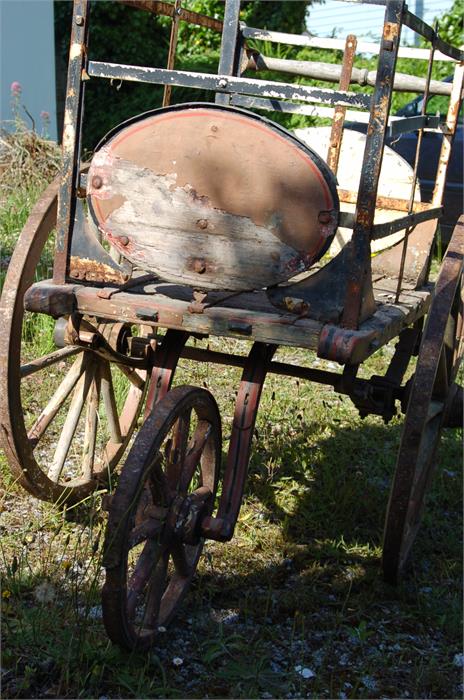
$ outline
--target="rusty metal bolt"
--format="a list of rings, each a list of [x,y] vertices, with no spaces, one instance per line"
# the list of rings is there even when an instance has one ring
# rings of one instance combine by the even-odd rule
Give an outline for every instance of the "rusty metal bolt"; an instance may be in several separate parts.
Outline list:
[[[197,222],[197,226],[201,229],[203,230],[207,228],[208,224],[208,221],[205,219],[199,219]]]
[[[92,187],[96,189],[100,189],[103,185],[103,180],[101,176],[97,175],[95,175],[92,179]]]
[[[121,245],[126,246],[129,244],[129,238],[125,235],[123,235],[118,237],[118,241]]]
[[[196,259],[193,266],[194,271],[198,273],[199,274],[203,274],[206,270],[206,265],[205,261],[201,259]]]
[[[332,218],[331,213],[328,211],[321,211],[318,216],[318,219],[319,223],[324,224],[328,224],[331,222]]]
[[[75,21],[76,25],[81,26],[84,24],[84,19],[82,15],[76,15]]]

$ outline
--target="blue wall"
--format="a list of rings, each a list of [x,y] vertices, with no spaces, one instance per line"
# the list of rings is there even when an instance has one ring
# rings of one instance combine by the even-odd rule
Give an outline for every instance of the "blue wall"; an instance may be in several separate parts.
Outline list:
[[[49,138],[56,139],[55,59],[54,49],[53,0],[0,0],[0,116],[2,121],[13,119],[10,86],[16,80],[23,88],[19,99],[20,113],[30,128],[32,122],[26,115],[22,106],[24,104],[34,119],[36,131],[40,134],[46,133]],[[40,112],[47,112],[50,116],[49,124],[45,126]]]

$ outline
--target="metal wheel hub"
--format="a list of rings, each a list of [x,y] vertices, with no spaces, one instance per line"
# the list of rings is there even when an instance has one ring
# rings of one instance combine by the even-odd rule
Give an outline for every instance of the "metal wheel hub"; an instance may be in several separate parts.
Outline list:
[[[175,499],[172,508],[172,512],[174,523],[174,532],[176,537],[186,544],[198,544],[201,538],[201,523],[207,512],[212,495],[209,489],[205,487],[200,488],[184,497],[178,495]]]

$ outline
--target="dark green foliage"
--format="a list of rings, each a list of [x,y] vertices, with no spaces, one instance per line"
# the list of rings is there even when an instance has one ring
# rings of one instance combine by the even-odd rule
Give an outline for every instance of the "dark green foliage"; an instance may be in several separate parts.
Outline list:
[[[460,46],[464,40],[464,0],[455,0],[450,10],[443,15],[438,21],[438,30],[441,37],[446,41],[456,46]]]
[[[243,19],[250,26],[285,32],[300,34],[305,30],[305,21],[308,5],[311,4],[308,0],[296,2],[283,2],[271,0],[264,2],[258,2],[252,1],[243,3]]]
[[[89,57],[94,60],[101,60],[138,65],[160,66],[166,64],[169,39],[169,26],[159,18],[147,12],[137,11],[121,4],[105,0],[91,3],[91,30],[89,40]],[[84,147],[88,149],[93,148],[101,137],[112,127],[135,114],[146,111],[160,104],[162,95],[162,87],[127,82],[112,85],[107,81],[93,79],[86,83],[84,134]],[[55,27],[57,38],[57,72],[61,78],[59,87],[60,93],[58,103],[62,105],[65,91],[65,72],[69,43],[69,30],[72,14],[72,4],[68,2],[55,2]]]
[[[91,59],[137,65],[166,66],[171,20],[154,16],[108,0],[99,0],[91,2],[91,30],[89,40],[89,55]],[[86,83],[84,129],[83,140],[85,149],[93,149],[100,139],[113,127],[131,116],[161,105],[162,87],[124,82],[112,85],[108,82],[94,79]],[[216,71],[219,54],[220,34],[211,30],[200,28],[180,22],[176,67],[188,70]],[[304,30],[305,15],[309,1],[291,3],[271,2],[243,2],[242,19],[249,25],[300,33]],[[55,2],[55,33],[56,47],[58,124],[60,133],[63,116],[67,63],[72,10],[72,2]],[[221,0],[192,0],[183,6],[204,14],[222,19],[225,5]],[[212,100],[213,94],[176,88],[172,101],[181,102],[192,100]]]

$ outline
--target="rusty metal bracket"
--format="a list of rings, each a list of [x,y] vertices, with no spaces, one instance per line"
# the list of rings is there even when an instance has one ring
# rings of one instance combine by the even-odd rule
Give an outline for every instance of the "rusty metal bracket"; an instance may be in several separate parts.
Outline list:
[[[375,331],[360,331],[341,328],[337,326],[326,324],[321,330],[317,352],[318,357],[338,362],[342,364],[356,364],[363,360],[369,354],[369,350],[373,351],[377,348]]]
[[[276,350],[276,345],[254,343],[249,355],[244,364],[244,368],[236,401],[232,431],[223,482],[222,493],[216,518],[209,516],[204,519],[201,525],[202,536],[221,541],[228,541],[232,538],[240,509],[242,500],[251,449],[251,445],[263,384],[273,356]]]

